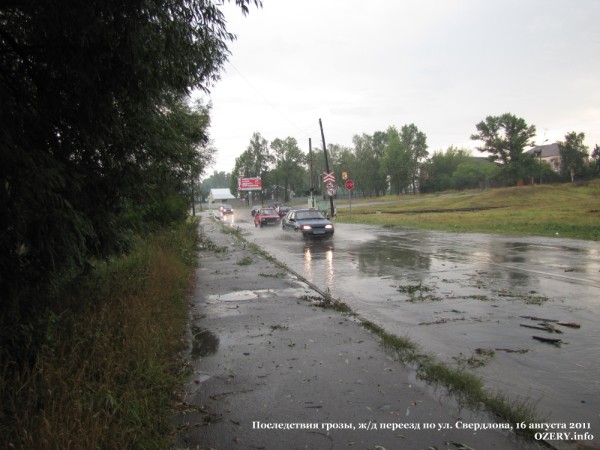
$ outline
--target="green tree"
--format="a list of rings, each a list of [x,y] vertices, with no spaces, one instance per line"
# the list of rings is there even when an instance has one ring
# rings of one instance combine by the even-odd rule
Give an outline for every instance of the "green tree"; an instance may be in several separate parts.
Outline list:
[[[351,177],[364,196],[369,195],[377,195],[384,194],[386,190],[386,178],[382,170],[382,164],[384,149],[384,145],[377,146],[377,141],[375,137],[365,134],[353,136],[354,152],[356,160],[355,167],[351,173]]]
[[[398,195],[402,193],[410,185],[412,178],[412,164],[413,158],[409,148],[402,142],[400,135],[397,129],[393,126],[388,128],[387,132],[387,137],[383,160],[383,168],[388,178],[391,190]]]
[[[585,134],[583,133],[570,132],[565,135],[565,140],[558,143],[561,160],[561,174],[570,176],[572,182],[574,182],[576,175],[581,175],[585,168],[585,159],[589,156],[587,146],[584,145]]]
[[[282,179],[284,186],[284,201],[289,201],[290,188],[297,189],[301,187],[305,182],[305,173],[303,165],[306,163],[306,155],[300,149],[295,138],[289,137],[283,140],[278,138],[271,142],[270,146],[273,152],[273,156],[275,161],[274,175],[277,183]]]
[[[591,157],[592,161],[590,165],[592,176],[596,177],[600,176],[600,145],[596,144],[594,149],[592,152]]]
[[[206,109],[187,106],[185,99],[192,89],[208,90],[217,79],[228,54],[227,44],[235,37],[226,30],[226,23],[218,3],[208,0],[153,0],[146,2],[71,2],[51,1],[4,2],[0,8],[0,209],[0,308],[11,317],[36,309],[30,300],[49,290],[59,277],[79,272],[92,257],[106,257],[125,249],[128,237],[144,226],[143,220],[155,221],[161,208],[177,216],[183,203],[174,197],[186,195],[186,185],[202,171],[211,156],[207,130],[209,122]],[[259,4],[258,0],[235,0],[236,4],[246,13],[250,3]]]
[[[416,193],[419,188],[417,181],[423,159],[428,156],[426,140],[426,135],[417,128],[413,123],[409,125],[405,125],[401,128],[400,139],[404,148],[410,154],[411,164],[410,162],[411,189],[412,193]]]
[[[268,141],[256,131],[251,138],[250,142],[247,148],[236,160],[232,175],[230,188],[232,193],[237,192],[238,180],[241,177],[261,177],[263,191],[269,188],[269,181],[267,176],[270,166],[275,161],[269,149]],[[261,198],[263,197],[261,191]]]
[[[469,160],[459,164],[452,175],[452,182],[456,189],[482,188],[496,177],[497,177],[500,170],[499,166],[493,163]]]
[[[445,152],[441,151],[434,152],[430,159],[424,164],[423,171],[423,178],[421,189],[424,192],[432,192],[445,190],[455,188],[454,181],[452,177],[458,166],[462,163],[468,162],[471,157],[469,151],[465,149],[455,148],[451,145]]]
[[[231,184],[231,173],[222,171],[218,172],[214,170],[213,174],[203,180],[201,184],[201,192],[203,197],[207,198],[209,194],[211,189],[218,188],[229,188]]]
[[[532,139],[536,133],[535,125],[528,126],[524,120],[509,113],[498,116],[489,116],[483,121],[476,125],[478,133],[472,135],[470,139],[482,141],[484,146],[478,147],[478,151],[490,153],[490,161],[500,161],[506,177],[512,184],[519,180],[533,175],[534,165],[532,161],[532,157],[524,153],[525,147],[534,145]]]

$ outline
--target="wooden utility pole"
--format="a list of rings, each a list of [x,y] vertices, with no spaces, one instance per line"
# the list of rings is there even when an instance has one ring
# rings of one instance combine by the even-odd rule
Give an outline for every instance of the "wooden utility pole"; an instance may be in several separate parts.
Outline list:
[[[321,119],[319,119],[319,122],[321,133],[323,147],[326,170],[326,171],[329,175],[330,172],[327,155],[326,146],[323,128]],[[335,211],[334,210],[334,203],[333,196],[330,196],[330,218],[333,219]]]
[[[313,175],[312,158],[312,142],[310,137],[309,139],[309,171],[310,191],[309,208],[314,208],[316,207],[315,203],[314,190],[315,192],[314,185]]]

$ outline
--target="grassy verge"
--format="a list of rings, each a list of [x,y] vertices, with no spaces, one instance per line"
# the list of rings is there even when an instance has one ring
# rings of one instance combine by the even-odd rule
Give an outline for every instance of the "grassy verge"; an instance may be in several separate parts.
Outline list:
[[[131,255],[106,263],[98,263],[90,275],[62,289],[44,316],[43,342],[31,360],[18,365],[14,361],[2,360],[0,368],[0,444],[0,448],[75,449],[91,448],[154,449],[169,448],[169,439],[172,395],[180,383],[178,354],[182,348],[187,316],[187,294],[196,257],[197,226],[189,222],[177,228],[162,232],[139,244]]]
[[[358,203],[353,205],[351,218],[348,209],[339,207],[337,220],[341,222],[354,223],[364,223],[389,227],[409,227],[464,232],[483,232],[518,235],[555,236],[600,241],[600,180],[595,180],[585,185],[549,185],[518,187],[466,192],[378,198],[387,203],[369,206]]]
[[[463,366],[452,367],[436,360],[433,356],[423,353],[416,344],[406,337],[401,337],[388,333],[381,327],[369,321],[362,321],[363,326],[381,339],[382,344],[399,362],[416,366],[418,376],[426,382],[445,387],[457,399],[460,404],[475,410],[483,410],[489,412],[499,420],[512,424],[514,430],[517,430],[517,423],[539,423],[545,420],[537,417],[535,405],[527,399],[512,400],[503,394],[490,392],[485,388],[481,379],[470,372]],[[519,430],[522,435],[530,430]]]

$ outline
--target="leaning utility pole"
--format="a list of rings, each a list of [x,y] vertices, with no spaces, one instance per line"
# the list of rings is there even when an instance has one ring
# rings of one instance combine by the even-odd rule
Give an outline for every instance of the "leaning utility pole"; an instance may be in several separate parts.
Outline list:
[[[319,122],[321,133],[323,147],[326,170],[326,171],[329,175],[330,172],[327,155],[326,146],[323,128],[321,119],[319,119]],[[330,218],[333,219],[335,211],[334,210],[334,206],[333,195],[331,195],[330,198]]]
[[[310,196],[308,204],[309,208],[314,208],[316,207],[315,203],[314,190],[315,192],[313,178],[312,155],[312,142],[310,137],[309,139],[309,158],[310,190]]]

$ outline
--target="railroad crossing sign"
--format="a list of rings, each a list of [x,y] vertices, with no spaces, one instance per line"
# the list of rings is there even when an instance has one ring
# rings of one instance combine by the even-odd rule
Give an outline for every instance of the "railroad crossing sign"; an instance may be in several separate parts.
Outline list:
[[[330,196],[334,196],[335,194],[335,188],[331,187],[328,187],[327,190],[328,195]]]
[[[326,173],[328,172],[323,172],[323,182],[327,183],[328,182],[335,182],[335,177],[334,172]]]
[[[346,189],[351,190],[354,188],[354,182],[351,180],[347,180],[345,183],[345,185]]]

